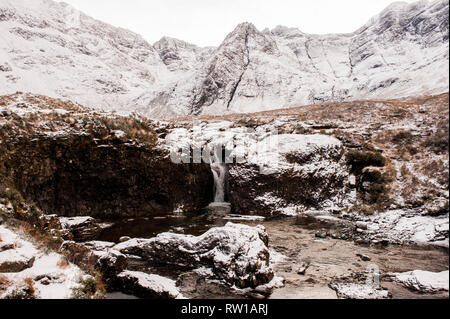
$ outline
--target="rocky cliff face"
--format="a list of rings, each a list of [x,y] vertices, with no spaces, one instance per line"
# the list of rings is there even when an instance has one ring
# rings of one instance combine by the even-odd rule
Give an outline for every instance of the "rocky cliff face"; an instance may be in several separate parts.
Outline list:
[[[101,217],[157,216],[178,213],[199,212],[213,201],[214,181],[209,162],[176,164],[172,161],[170,151],[185,149],[193,155],[192,149],[221,147],[229,159],[225,201],[230,201],[233,213],[268,216],[283,214],[297,216],[307,213],[331,213],[367,223],[376,223],[377,231],[368,230],[367,236],[381,236],[393,241],[414,240],[436,241],[447,238],[443,224],[448,224],[448,94],[430,97],[395,100],[330,103],[254,114],[250,117],[236,114],[218,117],[195,117],[197,124],[192,126],[194,118],[167,122],[150,121],[138,116],[127,117],[90,111],[75,104],[31,94],[17,94],[0,97],[0,203],[7,215],[18,216],[40,210],[47,214]],[[42,222],[34,217],[33,224]]]
[[[2,98],[0,109],[0,163],[1,189],[2,193],[10,193],[12,188],[19,192],[24,199],[35,204],[46,213],[64,216],[88,216],[113,218],[125,216],[151,216],[171,213],[180,208],[187,211],[196,211],[206,206],[212,199],[213,180],[208,164],[177,165],[172,163],[167,152],[158,146],[158,135],[153,129],[153,123],[141,118],[131,117],[125,118],[112,115],[93,113],[76,105],[29,94],[18,94]]]
[[[0,93],[6,94],[23,91],[70,99],[91,107],[127,112],[134,111],[152,117],[163,118],[194,114],[222,114],[240,112],[251,112],[332,101],[410,96],[447,92],[449,87],[448,74],[448,12],[449,0],[421,1],[410,4],[397,2],[373,18],[363,27],[351,34],[309,35],[293,28],[279,27],[272,30],[259,31],[251,24],[245,22],[232,31],[218,48],[201,48],[176,39],[164,38],[152,45],[130,31],[116,28],[90,18],[67,5],[47,0],[22,0],[13,2],[0,0],[0,28],[2,32],[0,43]]]

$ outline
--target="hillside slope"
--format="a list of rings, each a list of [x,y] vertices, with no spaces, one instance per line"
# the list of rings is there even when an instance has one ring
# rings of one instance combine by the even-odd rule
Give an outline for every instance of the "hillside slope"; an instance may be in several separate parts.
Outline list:
[[[390,98],[447,92],[449,87],[448,0],[420,1],[412,4],[395,3],[373,18],[363,27],[351,34],[310,35],[299,30],[280,26],[272,30],[259,31],[251,23],[243,23],[230,33],[218,48],[201,48],[177,39],[164,38],[152,45],[135,33],[100,22],[78,11],[66,4],[47,0],[0,0],[0,94],[10,94],[20,91],[37,93],[59,98],[66,98],[97,109],[137,112],[150,117],[163,118],[193,114],[223,114],[239,112],[252,112],[331,101],[342,101],[358,99]]]

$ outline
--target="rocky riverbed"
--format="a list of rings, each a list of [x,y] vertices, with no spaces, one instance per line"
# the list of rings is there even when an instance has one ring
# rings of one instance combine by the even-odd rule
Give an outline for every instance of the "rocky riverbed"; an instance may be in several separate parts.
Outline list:
[[[63,256],[64,250],[95,255],[96,268],[102,271],[109,286],[103,296],[107,298],[267,298],[319,299],[350,298],[358,299],[373,298],[448,298],[448,249],[431,245],[426,246],[373,243],[358,244],[354,241],[322,236],[322,232],[351,231],[347,224],[343,229],[335,220],[331,223],[320,218],[298,218],[288,217],[266,220],[257,217],[204,215],[184,220],[182,227],[175,217],[165,219],[165,231],[156,237],[144,227],[140,232],[133,230],[138,239],[127,237],[131,233],[125,228],[121,231],[110,225],[91,240],[78,243],[72,242],[63,243],[60,254],[42,252],[27,240],[16,235],[7,228],[1,227],[0,263],[2,275],[3,297],[16,293],[29,294],[32,286],[32,296],[45,298],[74,296],[72,292],[83,287],[83,278],[88,275]],[[99,241],[105,233],[109,236],[115,235],[116,242]],[[62,283],[66,289],[58,288]],[[202,234],[197,237],[188,234]],[[220,245],[214,242],[220,238]]]

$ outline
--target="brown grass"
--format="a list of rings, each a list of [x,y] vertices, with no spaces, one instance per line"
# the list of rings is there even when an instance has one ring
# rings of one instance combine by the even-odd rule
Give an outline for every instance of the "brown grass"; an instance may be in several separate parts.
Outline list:
[[[439,94],[441,95],[384,100],[359,100],[347,102],[332,102],[268,111],[254,113],[234,114],[215,116],[190,116],[180,117],[169,121],[174,124],[178,124],[183,122],[202,121],[210,122],[225,120],[235,122],[247,117],[253,121],[260,120],[270,120],[282,116],[295,116],[299,121],[318,120],[324,121],[327,120],[360,121],[361,117],[365,117],[375,113],[384,113],[385,118],[398,119],[408,116],[418,105],[429,104],[448,104],[449,93]]]
[[[24,281],[28,289],[29,293],[33,295],[35,293],[34,282],[32,278],[28,277],[29,278],[25,278]]]
[[[4,290],[10,286],[11,285],[11,281],[4,275],[0,275],[0,290]]]
[[[64,257],[63,257],[57,262],[57,266],[62,269],[67,269],[69,265],[69,264],[68,260]]]

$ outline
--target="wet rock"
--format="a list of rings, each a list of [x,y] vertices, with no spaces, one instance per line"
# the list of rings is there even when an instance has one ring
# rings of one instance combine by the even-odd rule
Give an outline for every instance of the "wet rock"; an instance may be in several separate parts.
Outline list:
[[[131,271],[124,271],[117,275],[117,281],[121,288],[119,289],[124,293],[134,295],[141,298],[148,299],[178,299],[183,297],[176,287],[175,281],[157,275]]]
[[[134,119],[130,121],[113,115],[102,117],[91,117],[89,111],[82,109],[80,114],[71,114],[70,119],[58,120],[58,124],[46,122],[48,120],[40,118],[42,124],[40,128],[50,126],[59,126],[58,134],[43,132],[36,128],[19,135],[6,132],[4,128],[0,130],[4,143],[0,145],[0,172],[1,177],[11,176],[15,188],[28,201],[32,201],[40,210],[67,217],[80,216],[90,216],[96,218],[111,218],[135,216],[149,216],[169,214],[177,207],[183,206],[186,212],[198,211],[210,203],[213,196],[213,179],[209,164],[183,165],[174,164],[170,159],[167,149],[135,138],[131,142],[109,137],[111,132],[109,125],[119,126],[123,124],[123,130],[127,133],[135,129],[130,123],[138,123],[146,128],[145,135],[151,138],[153,122]],[[47,100],[48,104],[56,104],[63,108],[60,102]],[[16,124],[11,123],[16,130]]]
[[[411,272],[389,274],[393,279],[396,282],[410,289],[425,293],[433,293],[441,291],[449,291],[449,270],[438,273],[431,272],[418,270],[410,271]]]
[[[241,288],[258,286],[270,282],[274,276],[273,271],[269,264],[268,236],[262,226],[254,227],[239,224],[227,223],[225,227],[213,228],[204,234],[197,237],[186,235],[170,233],[163,233],[152,239],[133,239],[113,247],[126,255],[134,255],[145,259],[153,264],[188,270],[204,267],[211,268],[215,279],[219,279]]]
[[[343,299],[387,299],[391,298],[390,293],[386,290],[372,286],[372,285],[352,283],[333,283],[328,286],[332,289],[336,291],[338,298]]]

